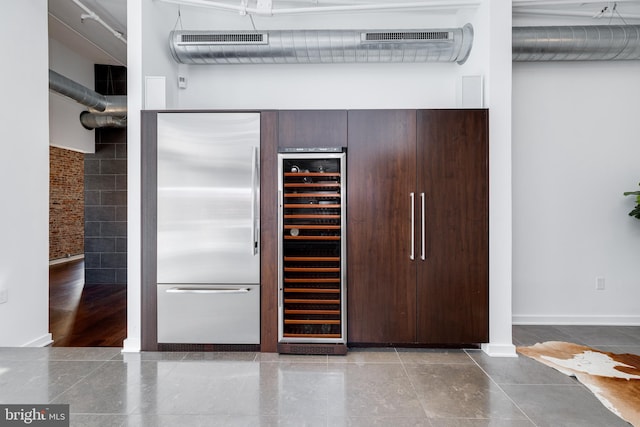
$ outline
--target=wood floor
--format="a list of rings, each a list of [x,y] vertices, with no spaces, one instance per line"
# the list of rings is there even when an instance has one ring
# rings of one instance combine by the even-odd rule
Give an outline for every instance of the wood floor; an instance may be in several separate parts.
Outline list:
[[[78,260],[67,263],[50,266],[49,275],[49,285],[50,299],[49,306],[50,332],[52,333],[55,347],[122,347],[126,334],[126,285],[84,285],[84,260]]]

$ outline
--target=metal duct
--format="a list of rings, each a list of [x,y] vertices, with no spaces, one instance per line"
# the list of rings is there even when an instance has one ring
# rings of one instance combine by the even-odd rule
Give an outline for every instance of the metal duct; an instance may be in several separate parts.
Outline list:
[[[98,93],[52,70],[49,70],[49,88],[54,91],[64,96],[68,97],[89,108],[90,113],[123,117],[127,116],[127,100],[126,96],[114,95],[106,96]]]
[[[640,25],[607,25],[605,26],[549,26],[513,27],[512,61],[581,61],[604,60],[640,60]]]
[[[455,62],[461,64],[465,62],[471,50],[473,42],[473,28],[470,23],[461,28],[430,30],[300,30],[253,32],[175,31],[170,32],[170,50],[175,60],[180,63],[189,64],[247,64],[330,63],[383,62]]]
[[[87,112],[89,111],[83,111],[80,115],[80,121],[83,127],[89,130],[108,127],[113,128],[125,128],[127,125],[127,121],[126,117],[117,117],[109,115],[103,115]]]

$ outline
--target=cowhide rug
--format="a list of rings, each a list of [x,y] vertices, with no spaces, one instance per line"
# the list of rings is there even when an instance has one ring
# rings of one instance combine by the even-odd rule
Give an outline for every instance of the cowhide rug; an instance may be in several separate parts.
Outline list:
[[[585,346],[564,342],[550,341],[527,347],[517,347],[518,352],[556,369],[564,374],[575,377],[595,394],[600,401],[610,410],[636,427],[640,427],[640,356],[631,354],[618,354],[596,350]]]

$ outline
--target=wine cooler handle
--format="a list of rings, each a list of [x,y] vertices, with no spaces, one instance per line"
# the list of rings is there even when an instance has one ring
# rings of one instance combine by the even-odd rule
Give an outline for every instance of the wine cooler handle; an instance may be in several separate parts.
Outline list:
[[[420,195],[421,199],[421,220],[422,226],[421,231],[421,260],[425,260],[426,258],[425,244],[426,238],[426,222],[425,199],[425,194],[423,191]]]
[[[410,198],[411,204],[410,202],[411,216],[411,242],[410,257],[409,255],[410,260],[414,260],[415,256],[414,252],[415,244],[415,196],[414,192],[410,192]]]
[[[251,211],[252,249],[251,249],[254,256],[258,254],[259,248],[259,227],[257,223],[258,219],[257,209],[259,209],[259,160],[258,158],[259,154],[258,147],[255,145],[252,149],[252,183],[251,206]]]
[[[282,236],[283,224],[283,217],[284,213],[283,204],[283,191],[278,189],[278,214],[279,222],[278,226],[280,231],[279,234],[280,245],[282,245],[282,240],[285,236]],[[280,309],[283,305],[284,293],[283,287],[284,279],[283,274],[283,269],[281,264],[282,258],[280,258],[278,262],[278,281],[279,285],[278,294],[278,306]]]

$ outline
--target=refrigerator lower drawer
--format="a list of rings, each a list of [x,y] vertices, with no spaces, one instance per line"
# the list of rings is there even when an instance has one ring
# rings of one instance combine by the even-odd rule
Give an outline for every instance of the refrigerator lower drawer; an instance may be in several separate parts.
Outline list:
[[[164,284],[158,286],[157,311],[158,343],[214,344],[260,344],[260,285],[210,285]]]

